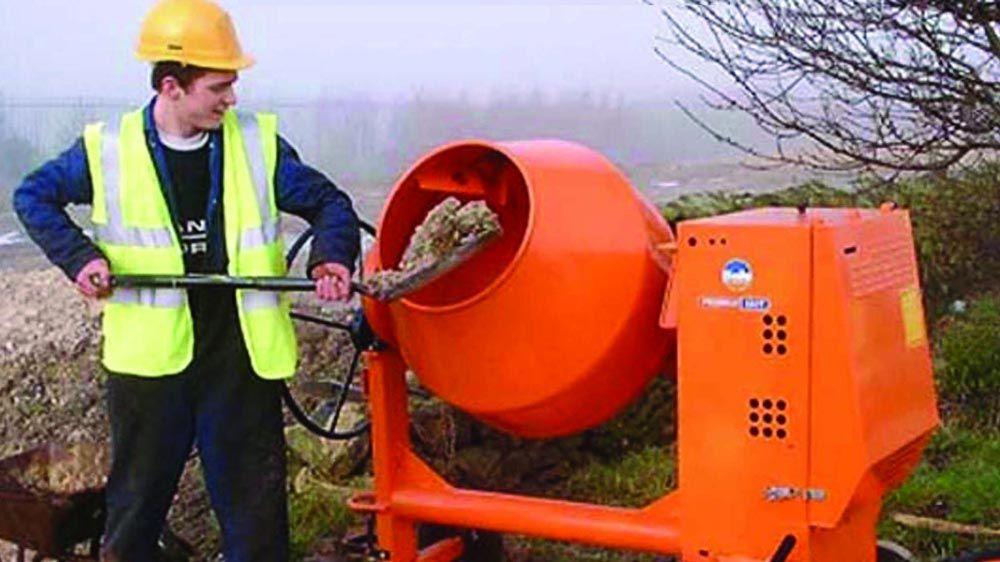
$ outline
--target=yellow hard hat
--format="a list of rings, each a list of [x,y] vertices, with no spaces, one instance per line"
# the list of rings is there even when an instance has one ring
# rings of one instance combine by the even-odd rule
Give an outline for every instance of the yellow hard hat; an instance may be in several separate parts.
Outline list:
[[[160,0],[147,14],[143,22],[135,54],[139,59],[152,62],[173,61],[211,69],[240,71],[254,64],[254,59],[242,51],[235,29],[227,12],[211,0]]]

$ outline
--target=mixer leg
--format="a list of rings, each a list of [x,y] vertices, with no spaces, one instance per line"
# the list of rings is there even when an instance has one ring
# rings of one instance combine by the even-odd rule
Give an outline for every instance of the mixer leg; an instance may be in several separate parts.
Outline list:
[[[405,379],[406,366],[398,354],[390,350],[366,353],[368,391],[371,408],[371,436],[375,485],[375,505],[387,506],[399,476],[398,458],[411,450],[407,390]],[[416,525],[412,520],[403,519],[384,509],[375,509],[379,547],[385,550],[393,562],[415,562],[418,555]]]
[[[459,562],[502,562],[504,558],[504,548],[503,537],[499,533],[474,529],[467,529],[431,524],[421,524],[418,529],[418,540],[421,547],[431,545],[450,537],[460,538],[464,546],[461,556],[455,559]]]

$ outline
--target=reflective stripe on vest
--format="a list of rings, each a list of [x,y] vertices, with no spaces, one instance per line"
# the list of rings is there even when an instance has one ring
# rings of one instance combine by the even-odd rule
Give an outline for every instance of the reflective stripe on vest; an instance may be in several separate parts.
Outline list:
[[[116,288],[110,298],[112,303],[140,305],[159,308],[178,308],[184,306],[186,302],[186,295],[183,290],[158,288]]]
[[[278,308],[280,303],[279,295],[273,292],[261,291],[247,290],[242,293],[242,300],[245,310],[252,311],[268,308]]]
[[[279,227],[278,219],[272,214],[269,196],[270,190],[265,169],[265,153],[261,143],[261,134],[258,120],[256,116],[237,112],[237,118],[242,134],[245,149],[255,191],[256,198],[261,220],[261,226],[245,229],[240,236],[240,249],[250,249],[273,243],[277,240]]]
[[[259,120],[254,114],[236,113],[253,185],[260,218],[260,225],[243,228],[239,235],[239,251],[259,249],[278,242],[280,227],[280,218],[273,213],[270,200],[271,191],[265,170],[266,154],[261,142],[261,134]],[[271,308],[276,309],[280,307],[281,298],[277,293],[262,291],[244,290],[239,292],[243,310],[248,312]]]
[[[95,235],[99,240],[112,244],[126,246],[159,247],[170,247],[173,243],[172,234],[169,228],[152,228],[126,227],[121,208],[121,197],[120,186],[121,172],[119,148],[120,125],[117,121],[104,128],[101,149],[101,162],[103,173],[105,195],[104,199],[107,216],[107,224],[95,226]]]

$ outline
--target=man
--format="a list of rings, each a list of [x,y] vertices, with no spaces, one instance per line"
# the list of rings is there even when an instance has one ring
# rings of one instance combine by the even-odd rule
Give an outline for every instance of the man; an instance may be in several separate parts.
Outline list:
[[[210,0],[161,0],[144,19],[136,55],[152,64],[153,100],[144,108],[105,124],[90,125],[68,150],[27,177],[14,194],[14,206],[29,235],[89,298],[104,298],[102,363],[109,373],[107,387],[113,461],[107,487],[107,518],[102,554],[104,561],[147,562],[157,559],[156,544],[192,445],[199,451],[213,509],[220,522],[227,562],[282,561],[288,558],[285,451],[279,381],[294,374],[296,346],[286,298],[275,293],[224,289],[176,290],[111,288],[110,274],[226,273],[243,276],[285,275],[277,211],[294,213],[312,223],[315,235],[309,266],[320,299],[347,300],[351,270],[359,249],[358,221],[348,197],[317,171],[303,164],[278,131],[274,115],[239,115],[232,111],[237,73],[254,63],[241,49],[228,14]],[[91,204],[94,240],[87,238],[64,211],[71,204]]]

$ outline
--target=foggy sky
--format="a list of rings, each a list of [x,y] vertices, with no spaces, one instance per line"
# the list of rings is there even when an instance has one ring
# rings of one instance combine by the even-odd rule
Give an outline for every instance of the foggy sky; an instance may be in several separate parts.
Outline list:
[[[583,90],[642,98],[677,94],[694,89],[654,55],[655,36],[665,27],[656,9],[638,0],[222,0],[235,20],[243,47],[257,58],[259,64],[242,74],[239,92],[242,96],[290,98],[357,95],[385,98],[408,97],[416,92],[476,97],[538,91],[549,94]],[[63,0],[0,0],[0,94],[10,98],[90,96],[130,99],[148,95],[148,68],[131,55],[142,16],[153,2],[144,0],[90,0],[82,3]]]

